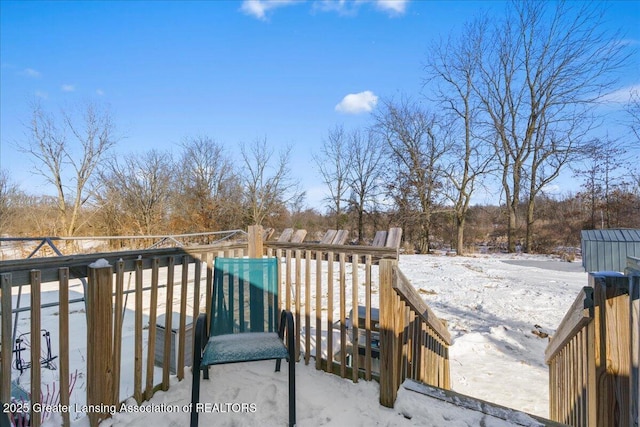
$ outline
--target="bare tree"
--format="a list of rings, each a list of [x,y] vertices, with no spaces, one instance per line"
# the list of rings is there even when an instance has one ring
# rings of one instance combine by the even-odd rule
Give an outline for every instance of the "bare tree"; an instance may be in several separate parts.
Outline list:
[[[346,132],[342,126],[337,126],[329,131],[327,139],[323,144],[319,154],[314,154],[314,160],[322,178],[328,189],[329,195],[324,199],[328,203],[329,211],[335,218],[335,225],[336,229],[342,229],[347,220],[345,210],[345,206],[347,198],[349,174],[351,159],[348,152],[348,140]]]
[[[20,149],[32,156],[35,162],[35,171],[40,174],[56,189],[59,220],[65,235],[72,236],[80,226],[79,221],[81,209],[95,194],[97,184],[93,179],[110,150],[118,141],[112,116],[106,108],[93,103],[89,103],[75,110],[61,110],[59,118],[44,110],[40,104],[33,104],[31,121],[28,126],[28,143]]]
[[[640,92],[637,90],[633,90],[630,94],[630,98],[626,108],[627,113],[629,118],[628,125],[635,137],[635,141],[630,141],[630,145],[635,152],[635,159],[636,161],[640,160]],[[633,169],[629,171],[630,179],[630,186],[631,190],[636,196],[640,198],[640,171],[634,170]]]
[[[628,148],[623,144],[610,140],[595,139],[583,148],[583,156],[582,167],[575,171],[575,176],[583,179],[583,196],[589,204],[589,215],[590,219],[587,228],[596,229],[599,222],[601,228],[610,228],[613,223],[611,219],[612,215],[612,194],[617,190],[627,186],[622,172],[630,169],[624,158]]]
[[[170,153],[153,150],[140,156],[130,155],[121,162],[116,159],[110,162],[105,172],[102,176],[105,186],[101,200],[119,220],[119,227],[121,232],[147,235],[171,231],[168,224],[169,214],[169,200],[172,190],[174,171],[174,165]]]
[[[565,2],[550,3],[528,0],[512,2],[506,19],[497,25],[491,35],[483,38],[482,57],[479,77],[474,88],[484,110],[483,119],[487,140],[495,144],[496,153],[502,170],[502,184],[508,211],[508,247],[511,252],[515,249],[516,221],[520,202],[524,197],[526,204],[526,226],[525,249],[529,248],[532,242],[535,218],[535,197],[557,178],[576,152],[595,123],[590,113],[597,100],[613,86],[612,74],[622,63],[622,41],[610,38],[601,29],[602,14],[597,5]]]
[[[2,169],[0,172],[0,228],[5,234],[10,228],[10,226],[18,213],[16,209],[16,200],[20,192],[16,184],[11,181],[6,170]]]
[[[635,136],[637,144],[640,144],[640,94],[638,90],[635,90],[631,92],[629,101],[626,108],[629,118],[629,126]]]
[[[252,145],[241,145],[240,149],[244,165],[244,170],[242,175],[244,195],[247,211],[247,219],[249,224],[262,225],[269,216],[283,209],[289,201],[298,198],[300,194],[297,181],[292,179],[289,166],[291,150],[290,146],[280,153],[277,159],[274,163],[274,150],[268,147],[266,139],[256,139]]]
[[[418,227],[418,249],[424,253],[428,250],[431,236],[431,217],[441,198],[442,182],[444,176],[441,161],[450,146],[446,128],[440,126],[440,122],[435,115],[426,111],[418,104],[404,98],[400,103],[384,101],[381,109],[375,114],[376,130],[389,147],[391,160],[389,165],[392,173],[387,185],[389,194],[395,201],[400,211],[404,216],[404,221],[410,221]]]
[[[174,209],[174,215],[180,219],[183,231],[195,232],[196,231],[237,228],[242,226],[241,207],[241,183],[230,158],[225,152],[224,147],[208,136],[199,136],[185,139],[182,144],[183,151],[180,161],[180,172],[177,176],[179,183],[179,195],[176,199],[176,205]]]
[[[425,82],[428,88],[433,90],[435,99],[450,115],[453,146],[447,154],[448,164],[445,171],[449,181],[446,186],[450,191],[445,192],[453,207],[453,213],[456,230],[456,249],[459,254],[464,254],[464,230],[472,196],[477,186],[490,170],[489,166],[493,159],[493,153],[490,146],[484,141],[473,134],[480,105],[472,89],[479,70],[481,48],[486,22],[477,21],[466,26],[462,35],[457,39],[452,39],[432,45],[428,52],[425,67],[427,77]]]
[[[350,200],[351,206],[356,212],[357,219],[358,241],[363,242],[365,234],[364,227],[364,217],[370,207],[374,208],[384,190],[382,179],[384,172],[383,166],[386,154],[385,146],[377,134],[372,131],[368,131],[364,134],[356,130],[349,135],[347,154],[351,164],[348,170],[348,185],[351,192]]]

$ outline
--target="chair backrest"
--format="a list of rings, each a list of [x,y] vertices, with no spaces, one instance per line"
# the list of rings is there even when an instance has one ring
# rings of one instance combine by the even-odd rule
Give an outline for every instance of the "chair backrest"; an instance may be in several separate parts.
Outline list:
[[[277,332],[279,317],[278,282],[278,263],[277,258],[221,258],[215,258],[212,300],[212,311],[210,329],[210,336],[236,333],[253,332]]]

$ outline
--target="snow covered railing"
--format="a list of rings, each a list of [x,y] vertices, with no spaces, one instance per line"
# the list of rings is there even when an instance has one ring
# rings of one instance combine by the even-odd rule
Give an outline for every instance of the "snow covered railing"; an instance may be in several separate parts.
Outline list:
[[[637,410],[638,388],[637,380],[638,370],[637,350],[633,349],[632,341],[638,343],[638,315],[634,313],[634,298],[630,298],[630,285],[639,280],[618,273],[604,272],[589,274],[589,286],[583,288],[548,344],[544,359],[549,366],[550,419],[575,426],[638,426]]]
[[[380,264],[380,337],[381,361],[380,384],[380,401],[383,406],[393,407],[398,390],[403,381],[408,378],[430,385],[445,389],[450,389],[449,347],[452,341],[446,326],[432,311],[398,267],[396,261],[382,260]]]

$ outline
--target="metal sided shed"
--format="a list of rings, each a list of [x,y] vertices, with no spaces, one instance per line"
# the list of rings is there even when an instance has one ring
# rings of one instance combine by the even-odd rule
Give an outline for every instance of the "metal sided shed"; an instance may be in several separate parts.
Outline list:
[[[627,257],[640,257],[640,229],[602,229],[600,230],[581,230],[581,237],[582,264],[586,272],[609,271],[623,272],[626,266],[626,261]]]

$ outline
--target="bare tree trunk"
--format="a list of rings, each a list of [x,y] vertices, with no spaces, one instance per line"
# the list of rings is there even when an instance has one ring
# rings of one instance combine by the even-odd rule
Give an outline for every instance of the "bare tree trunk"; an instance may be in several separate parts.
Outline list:
[[[457,254],[461,255],[465,255],[466,251],[464,245],[464,232],[466,217],[466,215],[455,215],[456,235],[456,248]]]
[[[534,198],[530,195],[528,200],[527,207],[527,223],[525,239],[525,249],[527,253],[533,252],[533,239],[535,216],[535,207]]]

